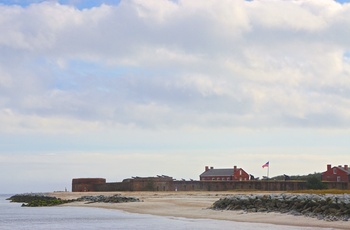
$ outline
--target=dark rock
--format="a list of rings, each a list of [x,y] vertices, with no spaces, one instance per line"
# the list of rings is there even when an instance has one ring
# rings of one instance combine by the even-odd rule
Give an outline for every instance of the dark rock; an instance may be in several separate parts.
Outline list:
[[[23,203],[21,207],[33,207],[50,206],[54,206],[70,202],[74,202],[71,200],[62,200],[59,198],[54,197],[45,195],[46,194],[38,194],[31,193],[27,194],[18,194],[11,197],[6,200],[11,200],[11,202],[16,202]]]
[[[137,198],[131,197],[127,197],[121,196],[118,194],[111,196],[98,195],[100,196],[83,196],[75,200],[78,201],[85,201],[91,203],[97,202],[112,203],[116,203],[135,202],[139,202],[141,201]]]
[[[83,196],[77,199],[69,200],[63,200],[59,198],[48,196],[44,194],[17,194],[7,199],[7,200],[11,200],[11,202],[18,202],[23,203],[22,206],[25,207],[32,207],[49,206],[53,206],[71,202],[80,201],[85,201],[88,203],[100,202],[109,203],[113,203],[136,202],[140,202],[139,198],[121,196],[118,194],[111,196],[105,196],[101,195],[97,196]]]
[[[314,194],[300,195],[290,195],[286,194],[276,195],[271,195],[240,195],[223,198],[215,202],[212,207],[213,209],[224,210],[224,209],[231,210],[242,210],[248,212],[274,212],[287,213],[293,215],[302,215],[328,221],[337,221],[339,220],[348,221],[350,217],[350,194],[338,195],[318,195]]]

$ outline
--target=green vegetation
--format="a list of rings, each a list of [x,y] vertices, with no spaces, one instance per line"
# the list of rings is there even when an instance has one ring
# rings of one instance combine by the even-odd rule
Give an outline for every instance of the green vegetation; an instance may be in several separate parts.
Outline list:
[[[315,190],[310,189],[308,190],[302,190],[288,191],[291,193],[296,193],[313,194],[317,194],[321,195],[328,194],[350,194],[350,190],[331,189],[327,189]]]
[[[26,204],[24,203],[21,205],[24,207],[35,207],[50,206],[54,206],[66,203],[67,203],[71,202],[67,200],[62,200],[58,198],[59,199],[55,198],[57,199],[45,200],[34,200]]]
[[[317,189],[322,190],[320,189],[325,189],[326,187],[321,181],[318,177],[314,176],[309,176],[311,177],[308,177],[306,181],[306,185],[307,189],[315,189],[313,190]]]
[[[77,199],[69,200],[63,200],[59,198],[43,195],[45,194],[19,194],[11,197],[6,200],[11,200],[11,202],[16,202],[23,203],[21,207],[33,207],[54,206],[72,202],[81,201],[85,201],[89,203],[99,202],[112,203],[136,202],[140,202],[141,201],[137,198],[121,196],[118,194],[111,196],[105,196],[101,195],[97,196],[83,196]]]
[[[320,180],[321,182],[322,174],[323,173],[317,172],[319,173],[314,172],[316,173],[305,175],[293,175],[289,176],[288,180],[293,180],[306,181],[310,178],[314,177]],[[278,175],[280,176],[273,177],[270,179],[275,180],[284,180],[286,179],[285,175]]]
[[[22,206],[25,207],[33,207],[50,206],[54,206],[66,203],[72,202],[75,200],[61,200],[60,198],[52,197],[41,194],[17,194],[19,195],[15,195],[7,199],[7,200],[11,200],[11,202],[19,202],[19,203],[23,202]]]

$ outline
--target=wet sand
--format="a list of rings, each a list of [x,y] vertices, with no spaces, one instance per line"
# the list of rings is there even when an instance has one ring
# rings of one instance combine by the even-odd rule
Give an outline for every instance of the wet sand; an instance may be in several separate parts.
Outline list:
[[[265,223],[282,225],[324,228],[341,229],[350,229],[350,223],[346,221],[339,221],[331,222],[307,217],[276,213],[246,213],[242,211],[230,211],[228,210],[220,211],[208,209],[214,202],[223,197],[236,194],[242,194],[245,192],[80,192],[55,192],[49,194],[62,199],[73,199],[88,195],[88,196],[103,195],[108,196],[116,194],[138,198],[143,202],[117,203],[91,203],[87,204],[83,202],[77,202],[65,204],[71,206],[104,208],[121,210],[132,213],[148,214],[162,216],[166,216],[190,218],[210,219],[257,223]],[[250,194],[253,192],[247,192],[244,194]]]

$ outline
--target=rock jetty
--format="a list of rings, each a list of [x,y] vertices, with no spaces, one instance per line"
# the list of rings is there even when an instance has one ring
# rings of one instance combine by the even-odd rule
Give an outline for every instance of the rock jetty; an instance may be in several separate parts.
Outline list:
[[[6,200],[13,202],[23,203],[22,206],[25,207],[33,207],[50,206],[54,206],[67,203],[84,201],[88,203],[102,202],[107,203],[118,203],[133,202],[137,202],[141,201],[137,198],[131,197],[125,197],[118,194],[110,196],[105,196],[101,195],[97,196],[83,196],[79,198],[75,199],[68,200],[64,200],[52,196],[48,196],[44,194],[30,193],[26,194],[19,194],[12,196]]]
[[[214,203],[211,208],[217,210],[242,210],[248,213],[251,212],[277,212],[300,216],[301,215],[328,221],[336,221],[340,220],[344,221],[348,221],[350,217],[350,194],[336,195],[299,194],[272,194],[268,195],[238,195],[222,198]]]
[[[101,202],[106,203],[116,203],[135,202],[140,202],[139,198],[121,196],[120,194],[115,194],[117,195],[107,196],[102,195],[94,196],[83,196],[75,200],[76,201],[85,201],[89,203]]]
[[[23,203],[22,206],[25,207],[31,207],[50,206],[54,206],[66,203],[72,202],[75,200],[63,200],[59,198],[54,197],[45,195],[46,194],[31,193],[27,193],[29,194],[19,194],[12,196],[6,200],[11,200],[11,202]]]

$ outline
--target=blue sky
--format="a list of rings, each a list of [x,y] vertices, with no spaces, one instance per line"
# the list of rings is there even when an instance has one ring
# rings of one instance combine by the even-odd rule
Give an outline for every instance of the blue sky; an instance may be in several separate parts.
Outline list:
[[[79,9],[88,9],[93,7],[97,7],[103,4],[112,5],[118,5],[120,1],[121,0],[58,0],[54,1],[50,1],[52,2],[56,2],[63,5],[68,5],[73,6]],[[0,3],[7,5],[19,5],[25,7],[26,7],[34,3],[38,3],[47,2],[47,0],[1,0]],[[349,3],[350,1],[350,0],[335,0],[336,2],[343,3]]]
[[[119,4],[120,0],[59,0],[55,1],[51,1],[52,2],[56,2],[63,5],[68,5],[73,6],[79,9],[87,9],[100,6],[100,5],[105,4],[111,5],[115,5]],[[19,5],[25,7],[26,7],[32,4],[45,2],[49,2],[50,1],[43,0],[2,0],[0,3],[7,5]]]
[[[152,176],[164,174],[178,178],[197,179],[206,165],[225,168],[237,166],[260,178],[267,173],[260,166],[270,160],[270,176],[305,174],[324,171],[327,164],[349,164],[350,136],[350,33],[345,29],[350,26],[350,5],[329,0],[297,1],[240,1],[236,0],[218,1],[171,1],[165,0],[143,1],[15,1],[0,1],[0,88],[0,178],[7,186],[2,192],[34,192],[70,189],[71,179],[79,177],[103,177],[110,181],[119,181],[130,176]]]

